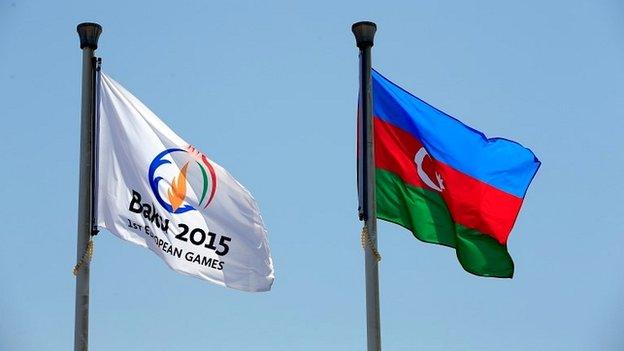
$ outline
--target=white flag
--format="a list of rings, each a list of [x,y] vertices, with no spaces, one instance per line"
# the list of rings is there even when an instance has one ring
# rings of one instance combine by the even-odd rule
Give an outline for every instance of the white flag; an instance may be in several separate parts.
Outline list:
[[[246,291],[269,291],[274,279],[274,272],[265,228],[256,203],[252,195],[224,169],[179,137],[151,111],[118,83],[102,73],[99,82],[99,146],[97,224],[123,239],[148,248],[154,252],[176,271],[201,278],[219,285]]]

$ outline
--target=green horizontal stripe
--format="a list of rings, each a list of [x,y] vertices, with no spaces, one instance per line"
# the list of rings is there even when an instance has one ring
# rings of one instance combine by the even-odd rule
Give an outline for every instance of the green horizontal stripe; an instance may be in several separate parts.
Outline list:
[[[398,224],[411,231],[416,238],[425,242],[443,245],[455,248],[459,262],[465,270],[476,275],[483,276],[512,278],[514,269],[514,265],[505,245],[502,245],[493,238],[478,231],[454,222],[444,201],[438,192],[432,190],[414,187],[406,184],[396,174],[380,169],[376,169],[376,178],[377,218]]]

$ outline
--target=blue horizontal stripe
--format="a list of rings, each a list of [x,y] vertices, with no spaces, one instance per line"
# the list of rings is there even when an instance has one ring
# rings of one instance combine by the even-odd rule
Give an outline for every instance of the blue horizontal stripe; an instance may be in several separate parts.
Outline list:
[[[518,197],[523,198],[530,183],[541,163],[532,151],[513,141],[501,138],[488,138],[482,133],[468,126],[412,95],[373,70],[372,74],[373,90],[373,106],[374,116],[394,125],[411,134],[421,142],[432,157],[463,173]]]

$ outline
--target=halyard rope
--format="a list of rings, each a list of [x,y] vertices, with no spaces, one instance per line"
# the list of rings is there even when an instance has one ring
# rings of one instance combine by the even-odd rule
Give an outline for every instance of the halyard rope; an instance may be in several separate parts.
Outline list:
[[[90,262],[92,258],[94,250],[94,244],[92,240],[89,240],[85,251],[82,256],[79,262],[74,266],[73,271],[73,275],[76,276],[81,267],[87,262]]]
[[[361,238],[361,244],[364,250],[366,250],[367,245],[370,249],[377,262],[381,261],[381,256],[376,247],[372,241],[369,235],[367,226],[366,225],[362,227]]]

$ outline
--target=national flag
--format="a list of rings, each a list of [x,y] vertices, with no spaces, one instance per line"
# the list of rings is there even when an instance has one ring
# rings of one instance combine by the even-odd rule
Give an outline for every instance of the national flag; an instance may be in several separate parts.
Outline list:
[[[412,95],[373,70],[372,81],[377,217],[400,225],[411,231],[416,238],[426,242],[439,244],[455,248],[458,259],[464,269],[476,275],[496,277],[513,277],[514,264],[508,252],[507,241],[530,183],[541,164],[532,151],[513,141],[501,138],[490,138]]]
[[[222,167],[178,136],[141,102],[119,84],[102,72],[98,83],[99,105],[99,151],[97,205],[97,225],[125,240],[150,249],[174,270],[224,286],[245,291],[269,291],[274,279],[274,271],[267,238],[267,233],[256,202],[249,192]]]

